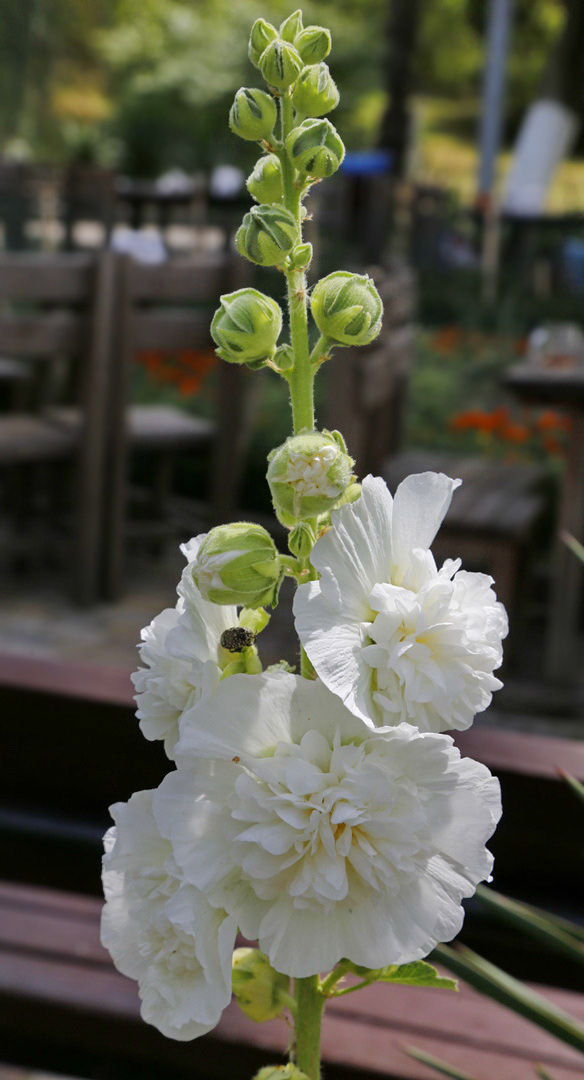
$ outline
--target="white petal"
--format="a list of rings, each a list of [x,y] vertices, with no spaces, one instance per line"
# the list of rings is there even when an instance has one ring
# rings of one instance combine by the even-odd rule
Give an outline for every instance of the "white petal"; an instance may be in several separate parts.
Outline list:
[[[392,526],[392,538],[393,562],[397,565],[406,565],[413,549],[430,547],[441,524],[449,508],[454,490],[461,484],[462,480],[453,480],[443,473],[426,472],[408,476],[397,488],[394,499]],[[389,580],[388,578],[378,577],[377,581]]]

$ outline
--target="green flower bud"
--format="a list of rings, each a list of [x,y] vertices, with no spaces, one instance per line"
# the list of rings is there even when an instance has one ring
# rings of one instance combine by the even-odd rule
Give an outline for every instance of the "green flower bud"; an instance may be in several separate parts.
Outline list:
[[[327,511],[337,503],[352,479],[353,460],[341,450],[336,441],[328,433],[308,432],[289,438],[285,443],[270,453],[267,475],[276,514],[281,522],[288,527],[294,526],[298,519],[309,519]]]
[[[345,155],[344,145],[334,126],[326,119],[308,118],[291,131],[286,141],[286,148],[291,162],[301,173],[321,179],[330,176],[338,169]]]
[[[311,243],[307,242],[295,247],[290,257],[292,266],[296,269],[303,270],[307,268],[311,261],[313,253],[313,247]]]
[[[309,1080],[307,1075],[292,1064],[282,1066],[268,1066],[261,1068],[252,1080]]]
[[[278,89],[287,89],[297,78],[304,65],[302,60],[292,44],[277,38],[266,47],[260,58],[259,66],[263,76],[268,84]]]
[[[220,297],[220,307],[215,313],[211,325],[211,334],[217,346],[217,354],[227,362],[252,365],[271,359],[276,351],[276,343],[282,328],[282,312],[278,304],[270,297],[252,288],[248,287]]]
[[[200,547],[193,568],[194,580],[204,598],[218,604],[227,605],[241,605],[251,609],[271,605],[275,606],[283,574],[279,554],[271,537],[263,527],[252,523],[238,522],[213,528],[207,535]]]
[[[246,182],[248,191],[257,202],[267,204],[281,202],[283,197],[283,187],[281,163],[278,157],[274,154],[268,154],[259,158]]]
[[[312,25],[302,30],[294,40],[294,45],[305,64],[310,65],[317,64],[324,60],[329,53],[331,48],[331,35],[329,30],[323,27]]]
[[[277,972],[271,967],[268,957],[256,948],[242,947],[234,950],[232,964],[233,992],[241,1009],[250,1019],[259,1022],[275,1018],[281,1014],[287,1004],[286,998],[289,992],[290,980],[288,976]]]
[[[288,344],[283,344],[278,347],[273,358],[273,362],[280,371],[288,371],[293,367],[295,358],[293,348]]]
[[[235,238],[237,250],[251,261],[257,264],[267,266],[281,265],[290,253],[297,238],[297,227],[294,215],[284,208],[274,205],[261,204],[253,207],[245,216]]]
[[[316,541],[316,537],[312,528],[307,522],[300,522],[291,531],[288,538],[288,546],[291,553],[299,559],[304,559],[308,558]]]
[[[293,43],[295,38],[303,29],[303,21],[301,9],[297,9],[294,13],[289,16],[280,26],[279,31],[280,38],[288,42]]]
[[[259,68],[259,61],[262,54],[266,48],[278,35],[276,28],[271,24],[262,18],[258,18],[254,23],[251,30],[248,49],[248,54],[249,58],[254,65]]]
[[[323,63],[307,66],[302,70],[292,94],[292,102],[296,111],[307,117],[321,117],[334,109],[338,105],[340,98],[339,92],[334,81],[331,77],[327,63]]]
[[[337,271],[320,280],[314,288],[311,299],[312,315],[321,334],[337,344],[347,346],[368,344],[379,334],[382,322],[383,304],[373,281],[366,275],[360,275],[344,271]]]
[[[273,132],[277,116],[277,110],[276,103],[272,96],[260,89],[243,87],[238,90],[229,114],[229,126],[233,133],[246,140],[257,141],[269,139]]]

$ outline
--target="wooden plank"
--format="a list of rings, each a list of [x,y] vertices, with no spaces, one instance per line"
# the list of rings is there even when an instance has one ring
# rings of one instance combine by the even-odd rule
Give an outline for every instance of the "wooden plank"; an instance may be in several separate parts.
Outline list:
[[[45,359],[61,354],[76,354],[84,351],[87,345],[89,329],[87,316],[60,310],[39,314],[30,314],[0,313],[0,349],[4,352],[22,357]]]
[[[0,254],[0,298],[14,300],[27,300],[39,302],[47,302],[72,303],[86,300],[91,290],[96,269],[96,256],[81,254],[36,254],[18,252]]]
[[[215,296],[218,302],[219,295],[226,291],[226,283],[235,261],[235,256],[221,252],[207,254],[203,256],[176,257],[158,265],[148,265],[132,261],[128,273],[128,287],[129,297],[132,301],[160,303],[172,303],[201,300],[209,302],[210,297]]]
[[[77,699],[81,701],[104,703],[113,706],[127,707],[132,712],[134,708],[133,689],[129,673],[126,669],[93,664],[32,657],[15,653],[0,653],[0,687],[26,688],[27,692],[33,692]]]
[[[195,309],[168,308],[168,309],[153,309],[134,312],[132,316],[132,329],[131,342],[133,351],[147,350],[160,350],[165,351],[208,347],[213,345],[209,327],[212,310],[203,311]]]
[[[72,433],[59,429],[40,418],[32,416],[16,414],[0,415],[0,462],[4,465],[15,465],[41,461],[63,460],[69,458],[73,454],[77,441]]]

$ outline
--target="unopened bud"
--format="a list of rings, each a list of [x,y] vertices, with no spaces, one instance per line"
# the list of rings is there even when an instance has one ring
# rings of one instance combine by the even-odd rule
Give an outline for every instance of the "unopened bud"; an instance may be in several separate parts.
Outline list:
[[[369,344],[379,333],[382,325],[383,305],[378,292],[371,278],[366,275],[360,275],[344,271],[336,271],[319,281],[313,291],[311,298],[312,315],[321,334],[337,344],[347,346]]]
[[[266,1066],[259,1070],[251,1080],[309,1080],[308,1076],[293,1064],[288,1064],[284,1066]]]
[[[286,41],[277,38],[270,42],[260,57],[259,66],[264,78],[269,85],[279,89],[287,89],[297,78],[304,65],[303,61],[293,45]]]
[[[298,520],[306,520],[328,511],[334,506],[351,481],[354,461],[342,451],[334,439],[326,432],[308,432],[289,438],[285,443],[270,454],[267,475],[276,515],[283,524],[289,527],[294,526]]]
[[[271,138],[277,117],[277,110],[276,103],[272,96],[260,89],[242,87],[237,92],[229,114],[229,126],[233,133],[246,140],[257,141]]]
[[[220,306],[213,318],[211,325],[211,334],[217,346],[217,354],[223,359],[229,362],[256,366],[272,358],[276,350],[276,343],[282,328],[282,312],[278,304],[270,297],[252,288],[245,288],[220,297]]]
[[[248,50],[248,56],[254,66],[259,67],[259,61],[262,54],[266,48],[278,35],[276,28],[271,24],[262,18],[258,18],[254,23],[251,29]]]
[[[340,99],[339,93],[335,83],[330,74],[328,65],[323,62],[305,67],[300,74],[292,94],[292,102],[297,112],[307,117],[319,118],[336,108]]]
[[[315,542],[316,538],[313,530],[307,522],[299,522],[291,531],[288,538],[288,546],[291,553],[298,558],[303,560],[309,557]]]
[[[302,270],[306,269],[309,265],[311,261],[313,253],[312,243],[306,242],[295,247],[290,257],[292,267],[295,269]]]
[[[303,29],[303,21],[301,9],[297,9],[280,25],[279,32],[279,36],[284,40],[293,43],[295,38]]]
[[[296,241],[298,229],[293,213],[280,206],[263,204],[252,208],[244,217],[243,222],[236,234],[236,246],[239,253],[258,265],[271,266],[281,265],[290,253]]]
[[[311,25],[300,31],[294,41],[294,45],[306,65],[310,65],[317,64],[324,60],[329,53],[331,48],[331,35],[329,30],[321,26]]]
[[[266,204],[282,202],[283,194],[283,186],[281,164],[276,154],[268,154],[259,158],[246,182],[248,191],[257,202]]]
[[[268,957],[256,948],[242,947],[234,950],[232,964],[232,978],[233,992],[242,1011],[251,1019],[259,1022],[275,1018],[281,1014],[286,1006],[290,983],[289,977],[276,971],[271,967]]]
[[[309,118],[292,130],[286,141],[286,147],[291,163],[303,174],[322,179],[328,177],[338,169],[343,160],[345,153],[344,145],[334,126],[326,119]]]
[[[218,604],[227,605],[241,605],[251,609],[276,604],[283,573],[280,557],[273,541],[268,532],[262,527],[252,523],[238,522],[213,528],[207,535],[200,546],[193,568],[194,580],[204,598]]]
[[[279,371],[288,371],[293,367],[295,358],[293,348],[288,344],[283,344],[278,347],[273,358],[273,362]]]

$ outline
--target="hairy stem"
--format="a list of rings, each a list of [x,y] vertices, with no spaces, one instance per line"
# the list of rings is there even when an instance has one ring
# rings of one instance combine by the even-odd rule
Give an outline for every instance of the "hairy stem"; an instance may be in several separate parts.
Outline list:
[[[295,993],[297,1005],[296,1024],[296,1063],[298,1068],[305,1073],[310,1080],[320,1080],[320,1043],[321,1021],[325,1000],[319,989],[318,982],[318,976],[312,976],[307,978],[295,980]]]

